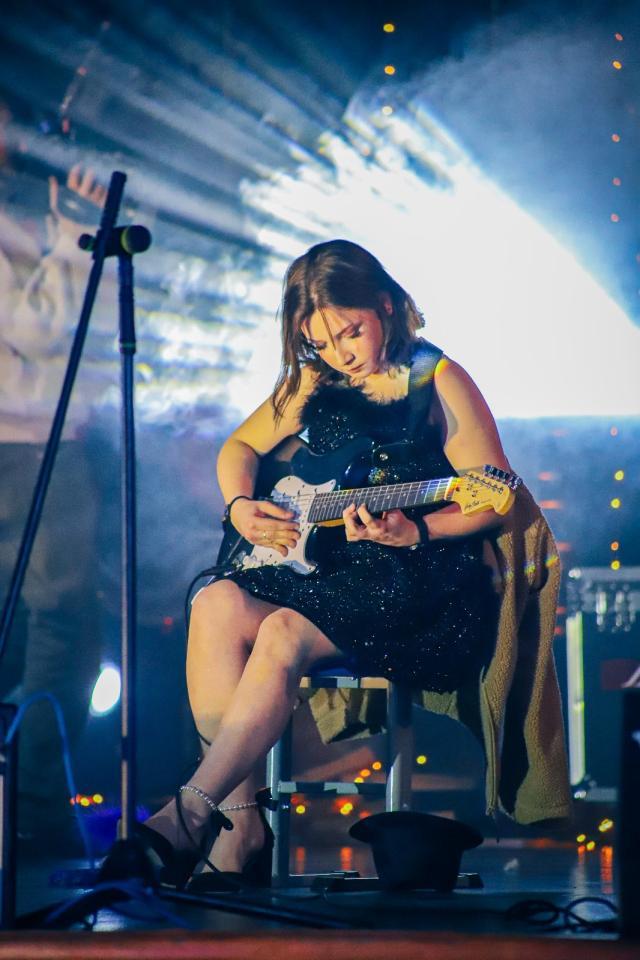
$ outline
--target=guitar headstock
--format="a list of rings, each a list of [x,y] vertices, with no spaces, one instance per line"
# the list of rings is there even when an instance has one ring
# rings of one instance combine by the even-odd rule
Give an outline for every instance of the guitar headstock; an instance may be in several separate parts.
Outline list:
[[[489,465],[485,465],[482,472],[473,469],[455,480],[455,488],[451,495],[451,499],[458,503],[463,514],[469,515],[489,509],[493,509],[497,514],[504,515],[510,510],[515,498],[515,492],[522,482],[518,476]]]

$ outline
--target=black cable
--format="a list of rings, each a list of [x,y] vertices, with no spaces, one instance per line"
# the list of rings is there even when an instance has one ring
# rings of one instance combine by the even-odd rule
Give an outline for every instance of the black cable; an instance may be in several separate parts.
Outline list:
[[[617,928],[617,920],[618,910],[614,903],[606,898],[586,896],[574,899],[564,906],[542,899],[522,900],[512,905],[506,912],[506,918],[511,919],[522,920],[532,925],[549,930],[568,930],[572,932],[615,932]],[[598,904],[611,911],[614,916],[595,920],[584,917],[576,912],[576,907],[584,904]]]
[[[190,604],[191,594],[196,583],[201,579],[206,577],[210,577],[214,580],[222,577],[227,573],[233,572],[229,565],[219,564],[212,567],[204,569],[194,576],[187,589],[184,604],[185,637],[188,633],[190,617]]]

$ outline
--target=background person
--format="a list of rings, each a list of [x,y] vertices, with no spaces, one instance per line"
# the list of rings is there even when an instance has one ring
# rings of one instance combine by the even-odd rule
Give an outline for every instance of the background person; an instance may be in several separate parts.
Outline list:
[[[4,603],[60,390],[90,266],[87,255],[77,248],[77,238],[90,227],[71,220],[75,209],[80,216],[95,209],[95,221],[106,194],[89,170],[73,167],[63,187],[54,176],[46,181],[24,168],[23,159],[7,150],[3,135],[12,121],[7,106],[1,109],[0,230],[0,594]],[[85,349],[14,624],[0,669],[0,699],[17,704],[35,692],[49,691],[60,701],[73,744],[82,731],[100,660],[100,619],[97,595],[95,534],[98,508],[94,475],[87,444],[93,402],[105,388],[104,380]],[[19,737],[19,831],[24,849],[67,852],[75,836],[57,729],[49,703],[32,706],[21,727]],[[91,332],[88,342],[95,347],[100,335]],[[48,196],[48,208],[34,199]]]

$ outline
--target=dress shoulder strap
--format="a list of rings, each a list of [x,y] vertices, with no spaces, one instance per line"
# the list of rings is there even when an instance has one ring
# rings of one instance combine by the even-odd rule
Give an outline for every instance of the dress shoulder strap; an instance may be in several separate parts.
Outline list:
[[[409,404],[409,435],[413,438],[416,434],[420,425],[425,423],[429,410],[433,393],[434,374],[437,365],[443,355],[443,350],[428,341],[420,338],[416,343],[410,369],[408,390]]]

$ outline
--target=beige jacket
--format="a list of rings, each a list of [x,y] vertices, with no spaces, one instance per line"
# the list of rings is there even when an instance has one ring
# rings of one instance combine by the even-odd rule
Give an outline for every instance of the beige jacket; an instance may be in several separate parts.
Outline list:
[[[494,814],[498,807],[521,824],[570,816],[571,804],[560,697],[552,649],[561,569],[555,542],[544,517],[526,488],[521,488],[497,538],[488,543],[501,597],[496,646],[491,662],[478,679],[451,693],[418,692],[415,700],[427,709],[463,721],[483,743],[486,760],[486,789],[487,813]],[[385,699],[375,691],[321,690],[315,692],[309,702],[323,742],[370,735],[384,729]]]

